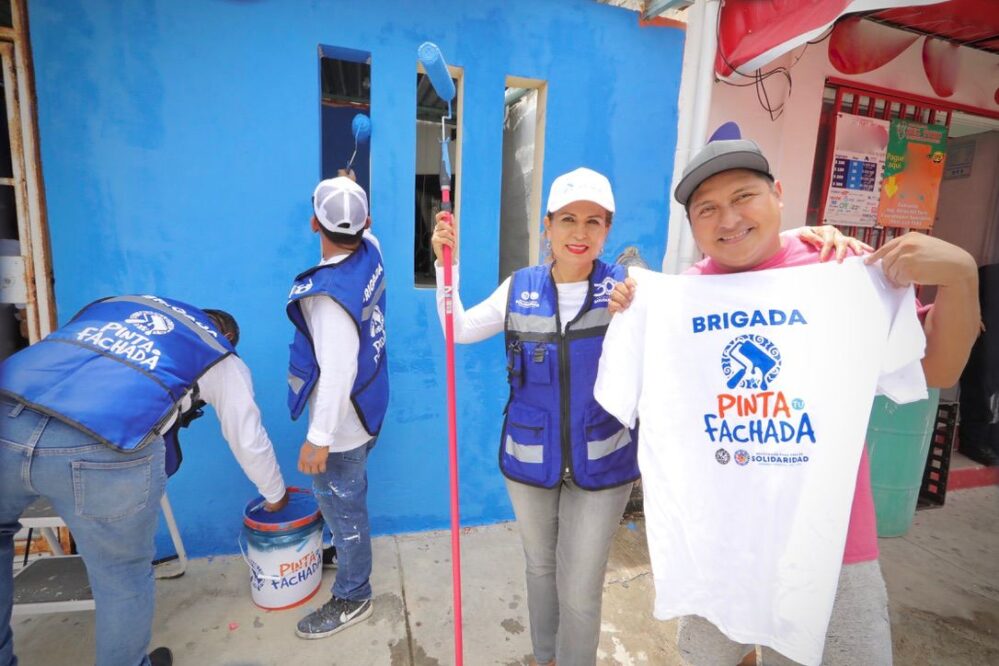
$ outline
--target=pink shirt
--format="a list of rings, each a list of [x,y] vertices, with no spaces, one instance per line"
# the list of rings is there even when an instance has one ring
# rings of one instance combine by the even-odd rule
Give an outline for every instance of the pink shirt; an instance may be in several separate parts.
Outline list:
[[[875,511],[871,486],[869,457],[865,446],[860,461],[844,552],[843,563],[850,564],[878,559],[878,553]],[[801,240],[796,236],[781,236],[782,248],[774,256],[751,269],[753,271],[813,264],[819,262],[819,250]],[[708,257],[690,267],[684,274],[699,274],[708,275],[730,273]],[[920,315],[924,317],[929,308],[920,308]]]

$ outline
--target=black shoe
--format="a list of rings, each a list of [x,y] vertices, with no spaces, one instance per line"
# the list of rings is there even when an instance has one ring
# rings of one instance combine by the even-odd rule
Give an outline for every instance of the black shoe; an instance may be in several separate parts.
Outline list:
[[[173,662],[172,651],[166,647],[158,647],[148,654],[151,666],[172,666]]]
[[[299,637],[307,639],[317,639],[329,636],[364,620],[372,614],[372,603],[370,599],[358,601],[339,599],[334,596],[322,606],[308,615],[297,623],[296,633]]]
[[[999,465],[999,454],[989,449],[967,448],[969,449],[961,448],[958,452],[966,457],[984,466],[995,466]]]
[[[333,545],[323,548],[322,553],[322,565],[323,569],[334,569],[338,567],[338,562],[336,549]]]

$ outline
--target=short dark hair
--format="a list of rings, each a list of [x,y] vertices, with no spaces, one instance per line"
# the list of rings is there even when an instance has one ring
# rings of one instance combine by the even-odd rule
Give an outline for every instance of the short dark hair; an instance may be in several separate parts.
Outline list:
[[[237,346],[240,336],[240,330],[238,324],[233,316],[225,311],[217,309],[204,309],[203,312],[208,315],[212,322],[225,337],[230,340],[233,347]]]
[[[361,243],[365,228],[353,234],[332,232],[320,223],[319,226],[321,232],[330,242],[353,248]]]

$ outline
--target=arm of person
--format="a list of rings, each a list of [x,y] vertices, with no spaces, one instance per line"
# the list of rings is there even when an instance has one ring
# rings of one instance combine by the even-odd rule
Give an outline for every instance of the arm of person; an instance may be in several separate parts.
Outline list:
[[[978,294],[978,274],[975,260],[969,253],[954,245],[918,232],[911,232],[890,241],[865,259],[868,264],[881,260],[884,273],[891,282],[899,286],[915,285],[934,285],[938,287],[935,302],[925,319],[926,351],[922,363],[928,387],[949,387],[957,381],[968,359],[971,348],[981,329],[981,315]]]
[[[238,463],[247,477],[257,488],[266,501],[265,510],[274,511],[287,504],[287,490],[276,459],[271,441],[261,422],[260,411],[254,400],[251,374],[245,363],[238,356],[230,355],[208,370],[199,380],[198,384],[200,397],[214,408],[220,422],[222,433]]]
[[[503,330],[506,310],[506,301],[509,290],[510,278],[506,279],[486,300],[466,311],[460,299],[458,262],[453,258],[452,280],[452,307],[455,341],[461,344],[473,343],[489,338]],[[454,257],[457,240],[457,236],[452,225],[444,221],[444,213],[439,213],[432,240],[434,251],[437,258],[435,264],[437,283],[436,298],[439,318],[443,329],[445,324],[445,291],[442,260],[444,244],[452,247]]]
[[[345,405],[349,405],[350,391],[357,374],[357,359],[359,348],[359,339],[357,329],[349,314],[339,305],[330,298],[323,296],[302,298],[302,310],[313,341],[320,372],[309,407],[309,427],[306,440],[301,446],[298,467],[305,474],[317,474],[325,471],[329,447],[333,445],[335,434],[344,417],[343,410]]]

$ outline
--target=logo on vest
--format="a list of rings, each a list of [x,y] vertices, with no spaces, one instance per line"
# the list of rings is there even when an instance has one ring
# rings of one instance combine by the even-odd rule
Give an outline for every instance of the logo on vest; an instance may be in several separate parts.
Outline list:
[[[313,282],[310,276],[307,282],[300,284],[294,284],[289,294],[289,298],[292,298],[303,293],[307,292],[313,288]]]
[[[519,306],[523,308],[537,308],[541,306],[539,302],[540,296],[539,292],[524,290],[521,293],[519,298],[514,302]]]
[[[128,360],[151,371],[156,369],[161,356],[160,350],[156,349],[153,340],[137,331],[131,329],[123,323],[111,322],[99,327],[86,327],[76,334],[76,339],[80,342],[86,343],[115,356],[123,357]]]
[[[610,301],[611,295],[617,282],[618,281],[609,276],[600,282],[595,284],[594,287],[593,300],[594,304],[605,303]]]
[[[375,351],[373,358],[376,365],[379,361],[386,342],[384,314],[377,305],[373,309],[370,324],[370,337],[373,338],[372,346]]]
[[[373,273],[370,277],[363,294],[363,299],[366,304],[371,298],[379,279],[383,273],[383,267],[380,262]]]
[[[124,321],[125,323],[130,324],[147,335],[160,335],[168,333],[173,330],[175,325],[172,319],[161,313],[150,311],[137,311]]]

